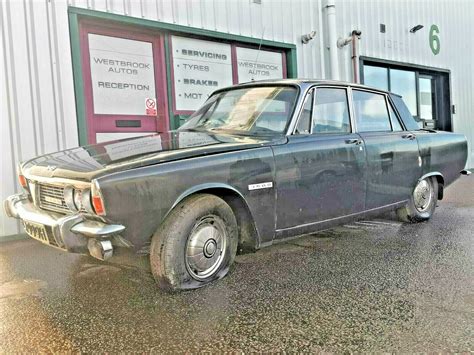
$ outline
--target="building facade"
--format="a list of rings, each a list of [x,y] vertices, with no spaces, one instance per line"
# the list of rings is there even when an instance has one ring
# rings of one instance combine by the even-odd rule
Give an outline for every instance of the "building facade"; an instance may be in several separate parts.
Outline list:
[[[16,163],[38,155],[81,145],[175,129],[217,88],[251,80],[288,77],[332,79],[360,82],[401,94],[420,126],[464,133],[469,141],[468,167],[474,167],[474,49],[470,40],[474,35],[471,19],[474,15],[474,2],[469,0],[292,0],[68,0],[39,0],[33,1],[1,0],[0,14],[1,32],[1,133],[2,169],[1,199],[20,190],[16,178]],[[21,233],[21,227],[16,221],[6,218],[2,210],[0,218],[0,237]]]

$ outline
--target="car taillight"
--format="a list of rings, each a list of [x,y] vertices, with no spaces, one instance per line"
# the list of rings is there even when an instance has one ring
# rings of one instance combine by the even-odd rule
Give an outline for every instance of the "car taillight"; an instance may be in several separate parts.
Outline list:
[[[99,185],[97,181],[93,179],[92,184],[91,192],[92,200],[92,205],[96,214],[102,216],[106,214],[103,200]]]

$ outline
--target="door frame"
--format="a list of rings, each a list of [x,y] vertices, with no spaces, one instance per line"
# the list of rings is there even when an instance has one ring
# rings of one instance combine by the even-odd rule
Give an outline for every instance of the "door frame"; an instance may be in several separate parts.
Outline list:
[[[166,79],[166,71],[163,46],[164,40],[162,35],[146,31],[132,30],[127,32],[122,29],[115,26],[96,24],[98,23],[85,20],[80,22],[81,50],[82,63],[84,69],[82,76],[84,83],[84,95],[86,107],[86,117],[87,137],[88,143],[96,143],[96,133],[149,133],[169,130],[169,122],[166,113],[168,110]],[[154,73],[155,95],[158,108],[158,115],[155,117],[148,117],[144,115],[94,114],[94,108],[93,93],[88,34],[91,33],[111,37],[147,42],[152,44],[152,52],[154,60]],[[142,123],[145,122],[145,127],[141,124],[140,127],[116,127],[115,124],[116,119],[127,120],[138,120]],[[100,119],[100,122],[95,123],[95,119]],[[101,130],[98,132],[99,126]]]
[[[86,102],[84,92],[85,84],[83,78],[83,68],[81,56],[80,35],[80,22],[88,20],[105,25],[117,25],[127,30],[139,29],[141,31],[148,31],[164,36],[163,48],[166,84],[168,96],[167,105],[167,112],[170,129],[175,129],[179,127],[180,117],[172,111],[173,104],[171,76],[172,70],[170,63],[170,42],[167,35],[172,34],[184,36],[191,36],[205,40],[233,42],[237,45],[245,45],[262,46],[265,50],[273,48],[284,52],[287,78],[297,78],[297,58],[296,45],[292,43],[279,42],[258,38],[249,37],[199,28],[167,23],[140,18],[69,6],[68,8],[69,30],[71,49],[71,55],[74,85],[79,144],[84,145],[88,143],[86,115]]]

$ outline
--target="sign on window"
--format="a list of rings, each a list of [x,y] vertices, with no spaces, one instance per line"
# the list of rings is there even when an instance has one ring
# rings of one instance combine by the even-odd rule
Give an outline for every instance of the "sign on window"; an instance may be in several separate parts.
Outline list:
[[[203,102],[207,99],[210,93],[219,88],[232,85],[232,76],[231,45],[215,42],[172,36],[173,66],[175,94],[175,106],[176,110],[191,111],[198,109]]]
[[[241,83],[256,80],[275,79],[279,79],[283,78],[283,61],[282,54],[278,52],[260,50],[238,47],[236,49],[238,77],[238,82]]]
[[[152,43],[94,34],[88,34],[91,74],[93,96],[94,114],[136,115],[147,115],[146,103],[149,99],[156,101],[155,82]]]

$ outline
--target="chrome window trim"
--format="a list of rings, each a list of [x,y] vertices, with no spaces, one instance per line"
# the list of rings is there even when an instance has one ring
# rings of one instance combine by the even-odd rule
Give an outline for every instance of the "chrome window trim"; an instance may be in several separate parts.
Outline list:
[[[344,89],[346,96],[346,103],[348,111],[350,128],[350,132],[335,132],[319,133],[315,134],[322,135],[338,135],[350,134],[355,133],[354,126],[352,118],[351,106],[351,102],[349,98],[349,93],[350,87],[342,85],[319,85],[314,88],[314,94],[317,95],[317,89]],[[314,116],[313,113],[316,102],[315,100],[316,96],[314,96],[313,103],[311,118],[311,133],[313,136],[313,126],[314,128],[313,120]]]
[[[348,106],[349,120],[351,127],[350,132],[342,132],[324,133],[327,134],[347,134],[356,133],[355,128],[351,107],[352,99],[350,95],[350,91],[351,87],[347,85],[343,85],[333,84],[335,85],[327,84],[311,84],[305,92],[305,95],[303,99],[301,99],[300,106],[298,110],[294,125],[290,129],[288,135],[303,136],[313,135],[313,113],[315,101],[313,96],[313,102],[311,116],[311,121],[310,134],[296,134],[296,129],[298,125],[301,115],[303,109],[307,99],[307,95],[311,94],[315,94],[317,89],[322,88],[337,89],[341,89],[345,90],[346,94],[346,102]]]
[[[351,97],[352,105],[354,112],[354,120],[356,125],[357,125],[355,112],[353,101],[353,91],[357,91],[368,92],[373,94],[377,94],[383,96],[384,98],[385,105],[391,129],[389,131],[385,130],[379,131],[359,131],[359,129],[357,129],[356,133],[390,133],[397,132],[393,131],[393,126],[387,104],[387,98],[388,94],[387,92],[369,89],[356,87],[357,88],[351,88]]]
[[[312,134],[312,124],[313,114],[314,96],[315,88],[311,86],[306,92],[302,102],[298,115],[296,119],[296,122],[294,126],[292,135],[301,136],[307,136]],[[306,134],[295,133],[298,126],[304,108],[307,102],[307,101],[310,97],[313,101],[311,106],[310,127],[310,132]]]
[[[407,131],[403,121],[402,121],[389,96],[389,94],[386,94],[386,102],[388,110],[390,107],[394,113],[396,117],[395,118],[399,123],[402,128],[402,131],[394,131],[393,128],[393,124],[392,119],[390,113],[390,109],[389,111],[389,115],[392,126],[392,131],[395,132],[402,132]]]

